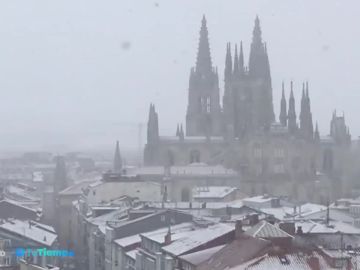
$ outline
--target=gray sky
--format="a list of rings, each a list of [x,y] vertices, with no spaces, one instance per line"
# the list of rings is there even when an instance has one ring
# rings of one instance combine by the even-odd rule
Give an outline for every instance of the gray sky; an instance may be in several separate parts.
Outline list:
[[[154,1],[138,0],[53,0],[2,0],[0,7],[0,150],[21,149],[47,149],[54,150],[96,148],[113,146],[116,139],[120,139],[123,146],[137,146],[137,123],[146,121],[150,102],[154,102],[159,113],[161,134],[173,135],[177,122],[184,122],[187,100],[188,79],[190,67],[194,65],[202,13],[207,17],[213,63],[219,67],[222,82],[226,42],[243,42],[247,59],[250,44],[253,25],[256,14],[260,17],[264,40],[267,42],[272,74],[275,110],[278,117],[281,82],[294,80],[296,100],[299,106],[302,81],[309,80],[313,119],[319,122],[320,132],[324,135],[329,133],[329,121],[333,110],[344,111],[353,137],[360,135],[359,109],[360,91],[360,19],[358,15],[360,2],[356,0],[339,1],[331,0],[278,0],[274,1],[240,0],[215,1],[209,0],[158,0]]]

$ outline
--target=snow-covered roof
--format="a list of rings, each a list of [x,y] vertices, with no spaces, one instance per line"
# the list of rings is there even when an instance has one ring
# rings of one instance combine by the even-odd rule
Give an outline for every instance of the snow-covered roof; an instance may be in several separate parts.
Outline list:
[[[138,251],[136,249],[132,249],[134,250],[131,250],[127,252],[126,251],[126,256],[130,257],[131,259],[136,260],[136,255]]]
[[[5,189],[5,195],[15,200],[26,201],[40,201],[41,199],[33,194],[33,192],[26,190],[23,188],[13,185],[7,185]]]
[[[106,225],[109,222],[114,222],[119,223],[129,221],[126,219],[123,220],[124,217],[126,217],[128,212],[129,208],[119,208],[119,209],[106,214],[95,217],[91,217],[87,218],[87,221],[92,224],[98,226],[102,225]]]
[[[291,235],[274,225],[271,224],[265,221],[262,221],[257,224],[245,232],[245,234],[253,237],[260,238],[270,239],[271,238],[294,238]]]
[[[0,203],[6,203],[14,205],[22,208],[33,212],[36,213],[37,213],[37,209],[32,208],[30,207],[34,205],[28,205],[28,204],[24,202],[20,202],[6,198],[2,200],[1,199]],[[37,202],[36,205],[37,206],[38,206]],[[42,210],[40,209],[39,209],[40,211]],[[30,203],[32,203],[31,201]]]
[[[84,189],[90,185],[91,184],[95,182],[93,181],[81,181],[83,182],[76,183],[63,190],[58,194],[63,195],[75,195],[82,194],[83,189]]]
[[[334,209],[330,208],[329,211],[329,216],[330,220],[340,221],[348,223],[353,223],[354,221],[354,217],[352,217],[350,213],[337,209]],[[327,212],[326,207],[324,210],[316,211],[317,212],[312,212],[308,214],[301,214],[300,218],[311,220],[325,220],[327,215]]]
[[[23,221],[15,219],[7,219],[4,223],[0,224],[0,229],[7,231],[31,240],[46,246],[51,246],[56,242],[57,236],[53,227],[35,222],[31,221]]]
[[[192,223],[188,222],[184,223],[183,223],[176,225],[170,227],[171,235],[171,241],[175,241],[185,236],[191,231],[195,230],[196,226]],[[165,241],[165,236],[168,232],[169,228],[162,228],[157,230],[145,233],[142,233],[141,236],[158,243],[162,245]]]
[[[240,265],[234,267],[229,269],[230,270],[277,270],[281,269],[290,270],[309,270],[313,269],[309,263],[309,258],[317,258],[319,261],[319,270],[325,270],[339,269],[337,268],[333,268],[326,262],[325,258],[318,253],[314,252],[312,254],[308,255],[298,252],[300,253],[295,253],[283,255],[271,255],[267,254]]]
[[[193,194],[193,198],[199,199],[216,198],[223,198],[238,189],[236,187],[220,186],[206,186],[204,187],[198,187],[194,188],[192,192]]]
[[[291,217],[293,217],[294,213],[294,208],[290,207],[282,206],[284,207],[268,208],[260,208],[259,210],[265,214],[274,216],[276,219],[281,220],[285,220]]]
[[[185,255],[180,256],[180,259],[185,261],[191,264],[192,265],[196,266],[205,261],[211,258],[211,256],[217,252],[225,246],[226,245],[221,245],[219,246],[213,247],[211,248],[196,252]]]
[[[183,238],[181,238],[166,246],[162,248],[164,252],[177,256],[184,254],[184,253],[209,242],[226,234],[234,231],[234,227],[224,224],[219,223],[219,224],[214,225],[207,228],[193,231],[186,233]]]
[[[139,234],[134,234],[136,235],[133,235],[126,237],[114,240],[114,243],[124,248],[128,247],[141,242],[141,238]]]
[[[234,208],[240,208],[244,206],[242,200],[233,200],[235,201],[223,202],[206,202],[206,205],[202,202],[191,202],[191,209],[219,209],[229,207],[227,206]],[[171,209],[190,209],[190,202],[165,202],[164,204],[164,208]],[[148,202],[147,204],[148,206],[158,208],[162,208],[162,202]],[[205,206],[205,208],[202,207]]]

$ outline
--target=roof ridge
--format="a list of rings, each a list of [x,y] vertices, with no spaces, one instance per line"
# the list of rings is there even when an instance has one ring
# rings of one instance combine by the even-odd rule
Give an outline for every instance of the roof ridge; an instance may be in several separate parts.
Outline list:
[[[264,221],[263,220],[263,225],[262,223],[258,230],[254,233],[254,236],[256,236],[266,224],[268,222]]]

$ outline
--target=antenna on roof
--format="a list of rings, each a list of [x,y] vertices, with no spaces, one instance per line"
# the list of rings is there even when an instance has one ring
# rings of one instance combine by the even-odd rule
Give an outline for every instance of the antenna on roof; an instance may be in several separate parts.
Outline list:
[[[326,215],[326,225],[329,226],[330,215],[329,210],[330,212],[329,205],[329,200],[327,200],[327,204]]]

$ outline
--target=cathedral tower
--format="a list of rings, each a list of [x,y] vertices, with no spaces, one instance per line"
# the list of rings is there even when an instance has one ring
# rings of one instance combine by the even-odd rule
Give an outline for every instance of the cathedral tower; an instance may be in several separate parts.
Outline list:
[[[272,87],[269,61],[266,44],[262,40],[259,17],[256,16],[250,53],[249,64],[249,76],[251,81],[253,106],[253,126],[257,129],[269,128],[271,124],[275,119],[273,107],[272,92]]]
[[[200,33],[200,37],[196,63],[196,67],[191,69],[188,94],[188,103],[186,119],[186,136],[203,136],[222,135],[221,115],[219,91],[219,82],[217,70],[213,68],[211,58],[209,42],[205,16],[203,16]]]
[[[121,173],[122,167],[122,160],[120,152],[119,141],[116,142],[116,147],[114,156],[113,165],[113,171],[116,173]]]

